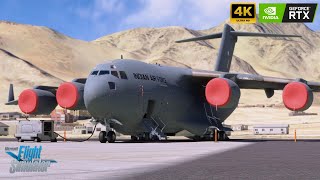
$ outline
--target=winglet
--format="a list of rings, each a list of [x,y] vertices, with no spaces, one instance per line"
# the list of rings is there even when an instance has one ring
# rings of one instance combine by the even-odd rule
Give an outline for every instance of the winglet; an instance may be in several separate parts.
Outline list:
[[[9,90],[8,101],[9,102],[14,100],[14,93],[13,88],[13,84],[10,84]]]
[[[15,100],[14,95],[13,84],[10,84],[9,88],[8,101],[8,102],[4,104],[6,105],[16,105],[19,103],[17,102],[19,101]]]

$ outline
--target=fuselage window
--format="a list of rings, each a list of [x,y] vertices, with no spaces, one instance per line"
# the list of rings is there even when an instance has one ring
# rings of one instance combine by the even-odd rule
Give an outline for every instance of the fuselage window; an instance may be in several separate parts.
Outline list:
[[[128,79],[126,73],[123,71],[119,71],[121,79]]]
[[[115,90],[116,88],[116,86],[114,82],[109,82],[108,81],[109,87],[111,90]]]
[[[101,70],[99,73],[99,75],[111,74],[110,73],[110,72],[105,70]]]
[[[116,77],[119,78],[118,72],[116,71],[111,71],[111,74]]]
[[[98,71],[94,71],[90,74],[93,75],[97,75],[98,73]]]

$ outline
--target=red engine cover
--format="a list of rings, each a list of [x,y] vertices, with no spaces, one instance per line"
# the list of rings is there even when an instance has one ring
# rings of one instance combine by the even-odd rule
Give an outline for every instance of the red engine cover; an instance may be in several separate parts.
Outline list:
[[[311,106],[313,99],[313,95],[311,90],[306,84],[299,82],[292,82],[288,84],[287,84],[283,90],[282,99],[283,97],[283,102],[286,108],[287,108],[294,111],[302,111],[307,109]]]
[[[75,107],[78,103],[79,97],[78,89],[74,84],[70,82],[66,82],[66,83],[61,84],[57,90],[56,94],[56,98],[59,105],[64,108],[68,108],[67,109]]]
[[[54,93],[53,93],[49,91],[38,89],[27,89],[22,92],[19,96],[18,103],[20,109],[23,113],[30,114],[48,114],[52,112],[52,111],[57,105],[56,99]]]
[[[216,78],[209,81],[206,86],[205,93],[206,99],[210,105],[218,107],[223,107],[231,105],[237,105],[240,95],[240,90],[236,83],[228,79],[222,78]]]
[[[20,95],[18,100],[18,104],[20,109],[23,113],[30,114],[34,113],[37,109],[39,101],[38,100],[38,96],[35,91],[31,89],[26,89],[28,90],[24,90]]]

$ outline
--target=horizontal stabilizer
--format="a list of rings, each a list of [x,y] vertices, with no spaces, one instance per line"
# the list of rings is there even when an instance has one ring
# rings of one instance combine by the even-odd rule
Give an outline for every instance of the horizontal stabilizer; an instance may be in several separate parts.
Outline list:
[[[301,37],[303,36],[287,34],[282,34],[264,33],[247,32],[235,31],[231,31],[230,34],[231,36],[236,37],[240,36],[263,37]],[[189,42],[193,41],[204,40],[220,38],[222,37],[222,33],[216,33],[214,34],[207,35],[203,36],[200,36],[192,38],[185,39],[177,41],[176,42],[176,43]]]
[[[202,36],[192,38],[181,40],[175,42],[177,43],[188,42],[193,41],[204,40],[211,39],[220,38],[222,37],[222,33],[217,33],[213,34]]]
[[[231,35],[236,36],[245,36],[260,37],[303,37],[299,35],[295,35],[281,34],[265,33],[260,33],[248,32],[235,31],[231,32]]]

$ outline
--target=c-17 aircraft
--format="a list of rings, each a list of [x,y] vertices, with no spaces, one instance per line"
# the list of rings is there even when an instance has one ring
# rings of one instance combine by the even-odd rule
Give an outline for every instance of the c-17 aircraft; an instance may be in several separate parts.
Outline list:
[[[296,35],[290,35],[263,33],[242,32],[236,31],[226,23],[223,32],[177,41],[177,43],[211,39],[222,38],[218,56],[214,71],[200,70],[166,66],[155,64],[149,64],[136,60],[119,59],[103,63],[96,66],[85,80],[85,78],[75,79],[71,82],[62,83],[59,87],[39,86],[25,90],[21,93],[18,100],[14,100],[12,87],[10,87],[8,105],[18,104],[22,112],[29,114],[49,114],[58,104],[64,108],[72,110],[88,110],[94,119],[107,127],[107,131],[101,131],[99,135],[99,141],[104,144],[107,140],[110,143],[115,142],[116,138],[115,131],[124,134],[131,135],[132,140],[162,140],[174,135],[181,130],[186,130],[192,133],[195,140],[211,138],[216,128],[220,139],[228,139],[225,132],[233,130],[224,126],[223,123],[238,105],[240,94],[240,89],[263,89],[267,97],[271,98],[274,94],[274,90],[283,90],[283,102],[286,108],[293,111],[302,111],[308,109],[313,101],[313,91],[320,91],[320,83],[307,81],[302,79],[293,79],[269,77],[259,75],[234,73],[229,72],[233,53],[238,37],[243,36],[284,37],[301,37]]]

